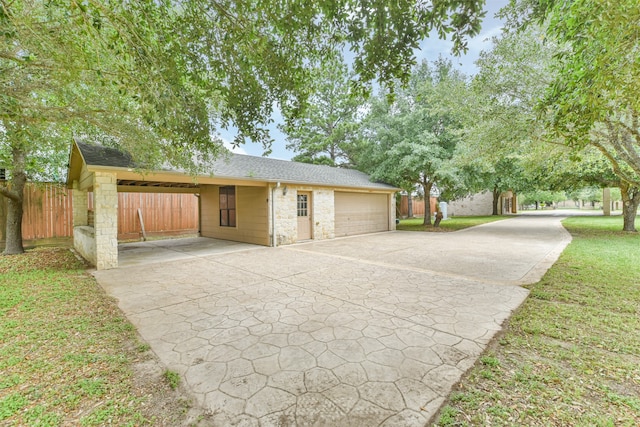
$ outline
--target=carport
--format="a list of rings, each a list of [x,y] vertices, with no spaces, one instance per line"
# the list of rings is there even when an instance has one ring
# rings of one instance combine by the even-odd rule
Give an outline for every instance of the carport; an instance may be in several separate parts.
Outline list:
[[[261,247],[262,246],[252,244],[204,237],[190,237],[186,238],[171,239],[125,243],[118,245],[118,265],[123,268],[141,265],[148,265],[154,263],[162,263],[176,261],[182,261],[197,257],[204,257],[212,255],[224,254],[247,250]]]
[[[303,241],[332,239],[337,236],[395,230],[395,193],[398,189],[387,184],[372,182],[368,175],[358,171],[229,153],[209,166],[212,173],[195,177],[183,171],[174,169],[141,172],[130,155],[112,148],[93,145],[75,139],[71,148],[67,185],[73,192],[74,248],[99,270],[118,267],[118,245],[117,234],[118,192],[181,193],[193,193],[199,196],[199,234],[204,237],[268,246],[279,246]],[[87,208],[88,192],[94,192],[94,215],[89,215]]]

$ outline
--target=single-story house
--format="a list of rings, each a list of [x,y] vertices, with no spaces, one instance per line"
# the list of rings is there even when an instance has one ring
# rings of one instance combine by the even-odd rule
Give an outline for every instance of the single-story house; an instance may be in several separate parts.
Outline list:
[[[449,202],[447,209],[448,216],[488,216],[493,214],[493,191],[484,191],[458,199]],[[517,195],[512,191],[505,191],[500,194],[498,198],[498,204],[497,208],[500,215],[511,214],[517,213]]]
[[[115,268],[118,264],[117,233],[118,192],[193,193],[199,195],[200,236],[271,246],[276,246],[314,239],[319,240],[395,229],[395,187],[382,183],[372,182],[368,175],[356,170],[300,163],[231,153],[215,161],[209,174],[195,177],[183,171],[172,169],[140,172],[128,154],[107,147],[92,145],[76,140],[71,147],[67,185],[73,192],[74,248],[99,269]],[[93,192],[94,212],[90,215],[87,209],[87,192]]]

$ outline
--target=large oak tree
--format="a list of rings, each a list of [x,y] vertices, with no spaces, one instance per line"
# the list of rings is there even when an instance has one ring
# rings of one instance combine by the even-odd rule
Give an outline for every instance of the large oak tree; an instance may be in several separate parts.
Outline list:
[[[417,185],[421,185],[426,202],[425,207],[424,225],[431,225],[431,213],[429,199],[432,189],[448,192],[451,197],[464,185],[460,170],[454,160],[456,148],[460,141],[462,123],[457,110],[457,103],[450,101],[454,94],[464,91],[466,84],[466,76],[453,68],[451,62],[441,59],[431,64],[424,62],[414,68],[409,84],[397,93],[391,103],[385,93],[373,102],[363,130],[363,136],[367,144],[358,165],[371,174],[372,178],[391,183],[410,192]]]
[[[576,0],[569,3],[560,1],[552,2],[546,12],[549,20],[548,35],[568,45],[568,49],[562,52],[556,68],[556,77],[541,105],[544,112],[552,115],[552,128],[570,144],[580,150],[586,143],[594,146],[610,161],[614,171],[619,178],[623,201],[624,231],[635,231],[635,219],[640,201],[640,96],[640,52],[638,48],[640,41],[640,9],[636,0],[621,0],[614,2],[605,2],[593,0]]]
[[[624,231],[635,231],[635,219],[640,201],[640,96],[640,52],[638,48],[640,41],[640,11],[637,0],[622,0],[613,2],[594,0],[511,0],[509,8],[505,9],[504,14],[512,28],[521,29],[536,23],[543,24],[546,30],[546,40],[559,46],[548,73],[551,78],[545,93],[540,96],[538,106],[539,116],[545,119],[553,138],[559,139],[579,153],[587,144],[595,147],[610,161],[614,171],[619,178],[623,201]]]

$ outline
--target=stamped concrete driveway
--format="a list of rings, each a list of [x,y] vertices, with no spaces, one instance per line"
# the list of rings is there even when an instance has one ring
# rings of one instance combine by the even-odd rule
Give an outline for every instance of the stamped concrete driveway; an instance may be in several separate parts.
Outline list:
[[[560,225],[560,217],[531,217],[523,216],[453,233],[392,232],[295,245],[280,248],[236,247],[233,252],[205,251],[203,243],[187,257],[183,249],[173,262],[164,251],[160,262],[128,263],[132,266],[95,273],[100,285],[119,301],[119,305],[169,370],[178,371],[197,402],[211,412],[214,426],[422,426],[429,422],[461,375],[472,366],[485,347],[511,313],[526,298],[528,291],[518,285],[537,281],[569,242],[569,236]]]

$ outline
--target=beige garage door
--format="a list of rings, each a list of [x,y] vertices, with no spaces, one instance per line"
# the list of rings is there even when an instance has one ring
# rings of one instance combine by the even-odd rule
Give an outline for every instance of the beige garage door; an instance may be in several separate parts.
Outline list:
[[[383,231],[388,231],[389,227],[389,220],[388,195],[384,194],[350,193],[348,192],[335,192],[335,237]]]

